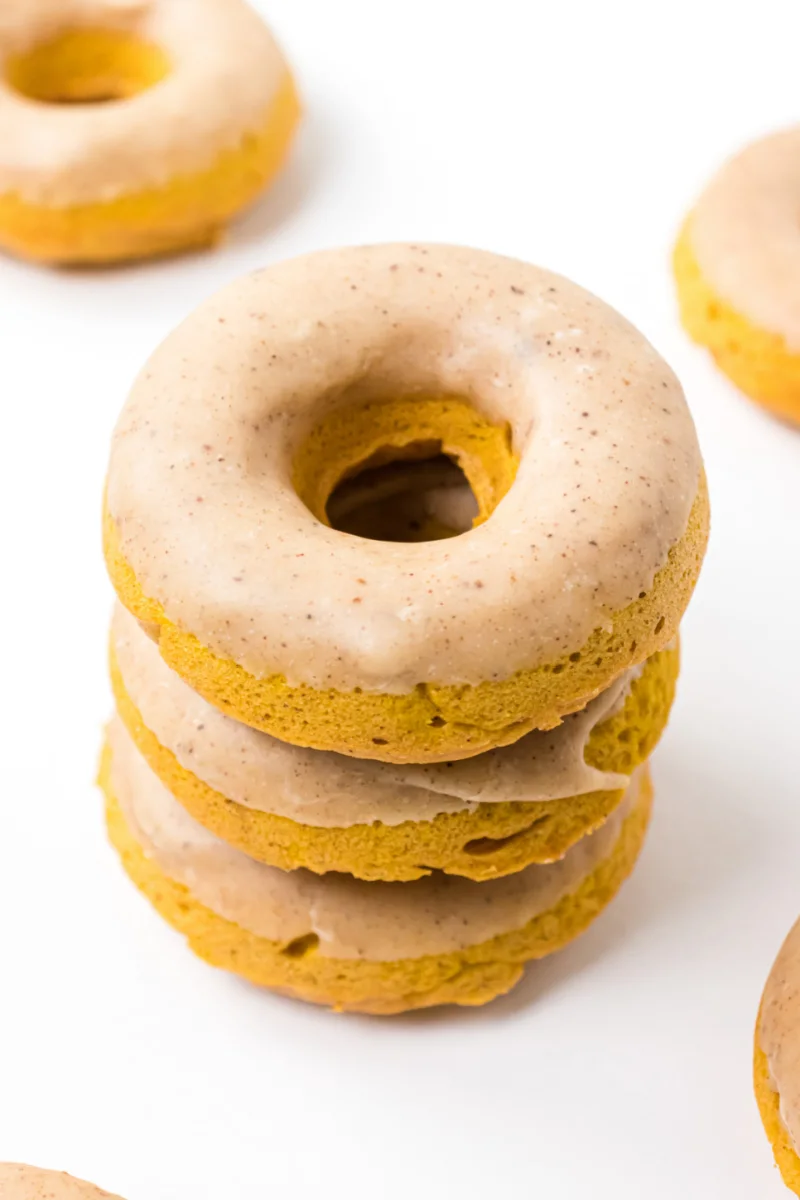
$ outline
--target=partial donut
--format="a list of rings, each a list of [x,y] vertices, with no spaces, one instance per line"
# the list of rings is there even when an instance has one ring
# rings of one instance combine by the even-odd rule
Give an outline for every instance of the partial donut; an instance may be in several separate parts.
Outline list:
[[[675,251],[674,264],[682,322],[692,338],[710,351],[719,367],[741,391],[779,416],[800,423],[800,294],[796,283],[800,274],[800,234],[797,215],[800,208],[800,128],[791,128],[755,142],[726,163],[709,184],[685,223]]]
[[[269,30],[244,0],[53,0],[15,0],[0,9],[0,247],[20,257],[52,263],[93,263],[135,259],[214,243],[228,220],[262,193],[283,162],[299,118],[299,103],[291,73]]]

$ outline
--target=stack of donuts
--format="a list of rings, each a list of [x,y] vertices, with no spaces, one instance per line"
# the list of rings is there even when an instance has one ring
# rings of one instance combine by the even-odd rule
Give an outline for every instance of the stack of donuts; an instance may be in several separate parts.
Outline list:
[[[319,252],[254,273],[205,303],[159,347],[135,384],[114,434],[106,492],[104,553],[119,602],[111,630],[111,672],[116,706],[101,770],[110,835],[132,880],[202,958],[259,984],[339,1009],[389,1013],[444,1003],[478,1005],[511,988],[528,961],[556,951],[584,930],[614,895],[638,857],[653,796],[646,762],[668,719],[678,671],[678,627],[700,570],[708,529],[707,493],[693,424],[677,379],[640,333],[601,301],[559,276],[521,262],[459,247],[390,245]]]

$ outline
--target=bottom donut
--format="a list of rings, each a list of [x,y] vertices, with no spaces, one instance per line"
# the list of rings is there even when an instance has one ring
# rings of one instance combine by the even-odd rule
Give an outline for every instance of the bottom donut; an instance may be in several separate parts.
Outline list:
[[[201,959],[264,987],[342,1011],[389,1014],[443,1004],[480,1005],[508,991],[521,977],[525,962],[556,952],[584,931],[615,895],[639,856],[650,816],[652,791],[647,767],[637,769],[621,805],[599,830],[584,838],[557,863],[530,866],[519,873],[483,883],[437,874],[409,883],[366,882],[335,873],[319,877],[303,869],[287,872],[256,862],[215,837],[191,818],[147,765],[117,717],[111,725],[98,779],[105,794],[108,833],[130,878]]]

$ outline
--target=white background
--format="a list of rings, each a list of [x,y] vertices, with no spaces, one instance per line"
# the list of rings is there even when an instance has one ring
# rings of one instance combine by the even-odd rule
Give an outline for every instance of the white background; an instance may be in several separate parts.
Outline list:
[[[797,778],[800,558],[800,436],[740,398],[677,327],[668,251],[683,213],[717,161],[755,135],[800,118],[795,1],[585,1],[269,0],[269,16],[296,68],[309,112],[288,171],[219,252],[121,271],[54,273],[0,260],[0,436],[3,537],[2,790],[0,797],[0,1157],[68,1169],[134,1200],[248,1200],[263,1197],[480,1197],[515,1193],[555,1200],[766,1200],[783,1195],[751,1094],[751,1038],[760,992],[778,945],[800,910],[800,789]],[[341,1017],[258,992],[197,962],[127,881],[105,841],[92,771],[110,699],[104,671],[109,596],[99,549],[100,500],[109,433],[133,376],[156,343],[204,296],[248,269],[319,246],[390,238],[466,242],[543,263],[594,289],[637,323],[678,370],[698,422],[713,498],[713,537],[703,576],[686,621],[680,701],[656,759],[657,810],[640,868],[615,905],[576,946],[532,968],[514,993],[481,1011],[449,1010],[390,1020]]]

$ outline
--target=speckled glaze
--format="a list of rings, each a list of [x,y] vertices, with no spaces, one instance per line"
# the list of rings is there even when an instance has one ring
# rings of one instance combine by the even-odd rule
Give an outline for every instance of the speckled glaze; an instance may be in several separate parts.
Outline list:
[[[439,874],[409,883],[364,882],[342,874],[315,875],[303,869],[287,872],[259,863],[222,842],[192,819],[150,770],[117,717],[108,731],[112,752],[112,781],[115,795],[137,841],[167,876],[187,887],[194,898],[210,910],[261,938],[286,943],[314,932],[319,938],[319,953],[327,957],[384,961],[453,952],[522,926],[573,890],[612,851],[623,822],[636,800],[640,771],[633,776],[624,800],[600,829],[582,840],[557,863],[532,866],[513,875],[481,883]]]
[[[800,273],[800,126],[778,132],[750,145],[724,165],[701,196],[691,216],[688,230],[692,250],[702,273],[713,290],[743,316],[762,329],[782,336],[790,350],[800,353],[800,290],[797,284]]]
[[[59,207],[104,201],[159,185],[210,166],[222,151],[236,146],[246,134],[260,130],[287,72],[283,56],[261,18],[242,0],[8,0],[0,6],[0,193],[16,193],[28,201]],[[5,80],[5,61],[74,28],[98,28],[127,32],[142,40],[157,44],[172,62],[171,74],[156,86],[126,100],[108,104],[56,105],[37,103],[17,93]]]
[[[0,1197],[4,1200],[121,1200],[117,1196],[66,1174],[15,1163],[0,1163]]]
[[[161,603],[169,620],[254,676],[282,675],[291,684],[403,694],[420,683],[471,684],[506,679],[519,669],[537,667],[582,647],[592,632],[647,591],[686,527],[702,469],[698,445],[680,385],[658,354],[632,326],[601,301],[558,275],[512,260],[461,247],[388,245],[321,252],[270,267],[227,288],[196,311],[156,352],[136,383],[115,431],[108,480],[108,505],[123,551],[146,595]],[[322,525],[307,510],[290,485],[293,456],[318,421],[338,405],[416,394],[464,396],[492,423],[508,423],[520,464],[515,481],[487,522],[456,538],[436,543],[391,544],[354,538]]]
[[[800,920],[791,930],[776,959],[766,985],[762,1002],[759,1034],[761,1047],[767,1059],[771,1081],[780,1098],[780,1115],[796,1152],[800,1155]]]
[[[339,828],[378,820],[385,825],[431,820],[440,813],[466,812],[485,802],[556,800],[589,792],[627,788],[629,776],[595,769],[585,762],[584,752],[593,728],[620,707],[638,668],[628,671],[583,711],[569,716],[553,731],[531,733],[512,745],[466,760],[420,766],[385,763],[292,746],[226,716],[195,693],[163,662],[156,646],[121,605],[116,607],[112,624],[111,643],[127,692],[149,729],[181,764],[225,797],[251,808],[283,816],[306,825]]]

